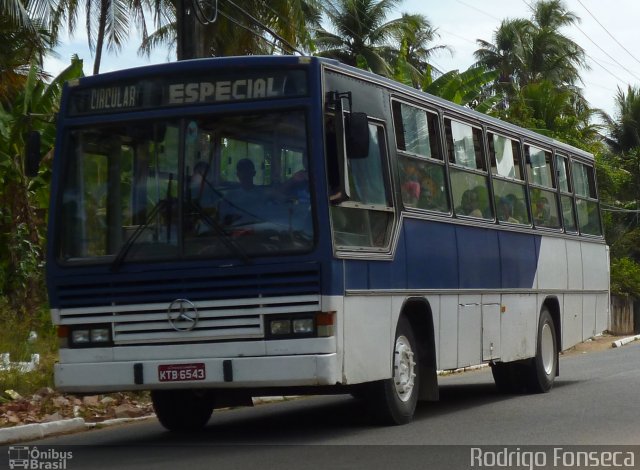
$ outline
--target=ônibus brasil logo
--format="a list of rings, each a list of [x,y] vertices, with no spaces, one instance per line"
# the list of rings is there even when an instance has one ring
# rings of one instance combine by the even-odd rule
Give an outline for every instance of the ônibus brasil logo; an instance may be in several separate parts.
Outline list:
[[[66,470],[68,462],[73,456],[71,451],[62,451],[54,449],[38,449],[38,447],[22,446],[10,446],[8,450],[9,464],[10,469],[48,470]]]

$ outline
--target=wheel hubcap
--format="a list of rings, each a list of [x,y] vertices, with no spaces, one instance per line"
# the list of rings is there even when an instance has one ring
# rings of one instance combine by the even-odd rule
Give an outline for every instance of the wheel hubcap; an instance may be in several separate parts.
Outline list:
[[[395,388],[397,395],[401,401],[406,402],[411,398],[415,382],[415,366],[414,353],[411,348],[411,344],[405,336],[400,336],[396,339],[394,354],[394,378]]]
[[[545,323],[542,328],[541,337],[541,344],[540,342],[542,364],[547,375],[550,375],[553,371],[555,359],[555,353],[554,340],[551,328],[549,324]]]

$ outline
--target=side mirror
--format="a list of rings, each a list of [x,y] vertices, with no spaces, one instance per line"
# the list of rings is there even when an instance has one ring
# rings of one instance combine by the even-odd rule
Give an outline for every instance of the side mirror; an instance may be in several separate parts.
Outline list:
[[[33,177],[37,176],[41,159],[41,136],[39,131],[30,131],[26,141],[25,170],[25,174],[29,177]]]
[[[349,159],[363,159],[368,157],[369,151],[369,125],[368,118],[366,113],[354,113],[356,112],[348,114],[346,122],[346,138],[347,154]]]

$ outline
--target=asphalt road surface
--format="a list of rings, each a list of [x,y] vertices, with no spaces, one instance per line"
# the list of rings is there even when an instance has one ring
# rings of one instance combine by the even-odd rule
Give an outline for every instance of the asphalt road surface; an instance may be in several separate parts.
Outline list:
[[[384,427],[373,425],[360,403],[349,396],[312,397],[233,410],[215,412],[208,426],[199,433],[178,435],[166,432],[156,419],[26,443],[30,448],[36,447],[50,463],[66,451],[65,469],[273,469],[313,469],[494,468],[500,452],[512,457],[510,468],[569,468],[557,464],[576,463],[574,452],[595,452],[593,459],[602,459],[602,452],[621,452],[619,463],[628,468],[640,468],[640,343],[633,343],[622,348],[562,356],[560,362],[560,374],[551,393],[531,395],[504,395],[497,393],[489,369],[440,377],[441,402],[420,404],[413,422],[406,426]],[[479,448],[487,454],[474,461],[469,453]],[[559,461],[553,454],[559,447],[569,453]],[[544,467],[535,465],[535,457],[546,458]],[[7,452],[1,450],[0,457],[6,460]],[[629,452],[636,453],[632,464]],[[603,464],[603,460],[589,462]]]

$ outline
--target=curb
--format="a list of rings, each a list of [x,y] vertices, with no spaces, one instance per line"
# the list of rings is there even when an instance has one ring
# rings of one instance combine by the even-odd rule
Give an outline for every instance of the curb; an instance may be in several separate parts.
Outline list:
[[[88,423],[82,418],[76,418],[56,421],[45,423],[36,423],[0,429],[0,445],[18,442],[35,440],[56,434],[75,432],[87,429],[97,429],[110,426],[143,420],[155,417],[155,415],[142,416],[144,417],[111,419],[102,422]]]
[[[30,424],[8,428],[0,429],[0,444],[6,444],[12,442],[40,439],[53,434],[64,433],[78,431],[85,428],[85,420],[82,418],[72,418],[74,419],[63,420],[45,423],[40,423]]]
[[[638,335],[637,335],[625,338],[612,342],[612,347],[617,348],[637,340],[640,340],[640,334]]]

